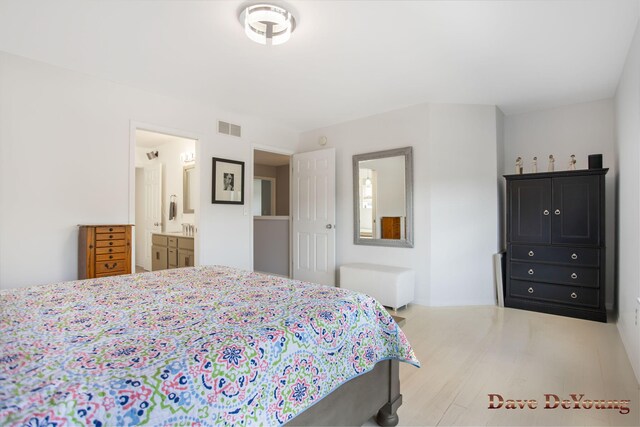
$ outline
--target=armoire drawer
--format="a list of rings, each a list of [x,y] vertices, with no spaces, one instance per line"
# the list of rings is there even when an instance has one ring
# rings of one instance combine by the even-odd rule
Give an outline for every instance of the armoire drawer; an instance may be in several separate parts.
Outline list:
[[[94,231],[98,234],[109,233],[125,233],[127,228],[128,227],[122,226],[105,226],[101,227],[96,227]]]
[[[125,233],[106,233],[102,234],[96,233],[96,240],[98,241],[111,240],[123,240],[126,238]]]
[[[107,247],[96,247],[95,252],[97,255],[104,254],[126,253],[126,246],[118,246],[114,247],[111,246]]]
[[[596,268],[566,266],[562,265],[544,264],[520,262],[511,262],[510,267],[511,267],[510,278],[517,279],[542,282],[559,283],[571,285],[587,286],[596,288],[599,287],[599,279],[600,271]]]
[[[599,307],[599,290],[587,288],[532,282],[528,282],[516,280],[512,280],[510,284],[509,296],[513,297],[558,303],[597,308]]]
[[[530,262],[551,262],[555,263],[582,266],[598,267],[600,263],[600,250],[596,248],[566,247],[513,244],[511,247],[511,259]]]
[[[97,254],[96,257],[96,262],[100,262],[116,260],[122,260],[126,259],[126,254],[123,252],[119,253],[105,254]]]
[[[126,240],[104,240],[102,241],[97,241],[95,242],[96,248],[107,247],[112,247],[125,246],[126,242]]]
[[[95,270],[97,274],[104,273],[113,273],[125,270],[125,264],[126,264],[125,260],[117,260],[115,261],[99,261],[101,262],[96,261],[96,268]]]

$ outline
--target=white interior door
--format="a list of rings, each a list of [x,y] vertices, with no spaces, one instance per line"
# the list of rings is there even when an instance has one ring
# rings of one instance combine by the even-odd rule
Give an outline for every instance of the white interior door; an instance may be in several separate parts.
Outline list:
[[[335,175],[335,149],[331,148],[305,153],[295,154],[292,158],[292,214],[293,278],[306,281],[333,286],[335,285]]]
[[[144,264],[143,268],[148,271],[151,271],[151,259],[152,233],[162,231],[162,163],[157,165],[149,166],[144,168],[145,196],[145,225],[144,234],[145,238],[144,249]]]

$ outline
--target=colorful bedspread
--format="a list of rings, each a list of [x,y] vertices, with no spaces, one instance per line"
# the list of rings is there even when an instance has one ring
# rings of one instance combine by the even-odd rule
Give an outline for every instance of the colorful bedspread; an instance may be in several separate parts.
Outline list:
[[[0,292],[0,424],[37,426],[86,425],[93,426],[147,424],[156,425],[281,425],[315,403],[348,380],[372,369],[379,360],[396,359],[419,365],[405,336],[383,307],[370,297],[342,289],[322,286],[223,267],[198,267],[64,283]]]

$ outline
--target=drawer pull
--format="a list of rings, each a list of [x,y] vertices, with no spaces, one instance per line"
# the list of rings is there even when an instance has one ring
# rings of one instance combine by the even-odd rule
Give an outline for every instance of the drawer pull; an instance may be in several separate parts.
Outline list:
[[[109,235],[109,239],[113,239],[113,235]]]
[[[109,269],[109,270],[113,269],[117,266],[117,262],[115,262],[110,268],[108,263],[106,263],[104,264],[105,268]]]
[[[109,250],[109,253],[113,252],[113,249],[111,248],[109,248],[108,252]]]
[[[534,274],[534,270],[533,269],[529,269],[528,272],[529,275],[533,275]]]
[[[573,293],[572,292],[570,296],[572,299],[576,299],[577,298],[577,294],[574,292]]]
[[[534,255],[534,252],[533,251],[529,251],[528,255],[531,257],[535,256]]]
[[[112,232],[113,230],[113,228],[109,228],[109,232]]]
[[[531,286],[529,289],[528,287],[528,292],[531,294],[535,293],[534,292],[534,290]]]
[[[109,242],[109,245],[112,246],[113,244],[113,242]]]
[[[113,259],[113,255],[109,255],[109,259]]]
[[[545,209],[543,212],[543,215],[548,216],[550,212],[548,212],[550,211]]]
[[[572,273],[571,276],[572,279],[577,279],[578,277],[579,276],[575,273]]]
[[[556,214],[554,215],[560,215],[561,211],[558,209],[556,209],[554,213]]]
[[[571,255],[571,259],[576,260],[578,259],[578,255],[575,253],[574,253]]]

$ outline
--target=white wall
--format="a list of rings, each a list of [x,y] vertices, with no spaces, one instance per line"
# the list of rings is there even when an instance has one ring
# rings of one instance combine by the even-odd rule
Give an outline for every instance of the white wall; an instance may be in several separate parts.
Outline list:
[[[497,217],[496,164],[496,121],[495,108],[486,106],[419,105],[304,133],[301,137],[300,151],[310,151],[320,148],[317,143],[320,136],[325,135],[328,140],[327,147],[336,147],[337,228],[336,245],[338,265],[354,262],[365,262],[413,268],[416,272],[416,303],[431,305],[493,304],[493,285],[491,256],[496,250]],[[395,148],[412,146],[414,151],[414,248],[396,248],[353,245],[352,155]]]
[[[297,143],[297,134],[253,118],[225,112],[215,108],[153,94],[78,73],[0,52],[0,148],[0,184],[3,207],[0,212],[0,288],[10,288],[75,279],[77,275],[77,223],[133,223],[133,206],[129,205],[129,186],[135,175],[131,167],[130,125],[132,121],[180,130],[199,137],[199,168],[201,209],[199,235],[196,242],[201,264],[223,264],[251,269],[252,220],[249,197],[245,206],[211,204],[211,156],[246,161],[246,176],[252,177],[251,144],[262,144],[293,150]],[[242,124],[243,139],[222,135],[216,132],[217,119]]]
[[[255,271],[277,274],[283,276],[289,276],[289,248],[290,246],[289,219],[281,217],[277,218],[266,216],[254,217],[254,266]]]
[[[497,162],[496,166],[497,172],[498,206],[499,217],[497,218],[498,224],[498,248],[502,251],[506,251],[506,183],[502,175],[504,174],[503,166],[505,163],[505,150],[504,127],[505,116],[501,110],[496,106],[496,116],[497,150]]]
[[[532,157],[538,156],[538,172],[547,171],[549,153],[555,156],[555,170],[567,170],[570,155],[575,153],[577,161],[577,169],[588,169],[588,154],[603,154],[603,166],[610,169],[606,177],[606,210],[605,214],[606,226],[606,307],[612,310],[615,292],[615,211],[617,163],[614,145],[614,103],[612,99],[598,101],[515,115],[506,116],[504,122],[505,154],[502,167],[505,174],[515,174],[515,159],[520,155],[524,160],[524,172],[531,172]]]
[[[492,255],[498,251],[497,239],[498,231],[498,192],[496,188],[497,170],[496,150],[497,146],[496,111],[495,106],[438,105],[430,107],[430,149],[425,164],[428,163],[431,201],[431,305],[494,304],[495,298],[493,278]]]
[[[618,186],[617,227],[618,269],[618,319],[617,326],[638,380],[640,383],[640,328],[636,321],[636,311],[639,306],[637,299],[640,295],[640,230],[639,226],[640,210],[640,152],[639,148],[640,142],[640,32],[637,28],[616,93],[615,102],[616,119],[615,123],[617,160],[620,171],[611,177],[617,180]]]

